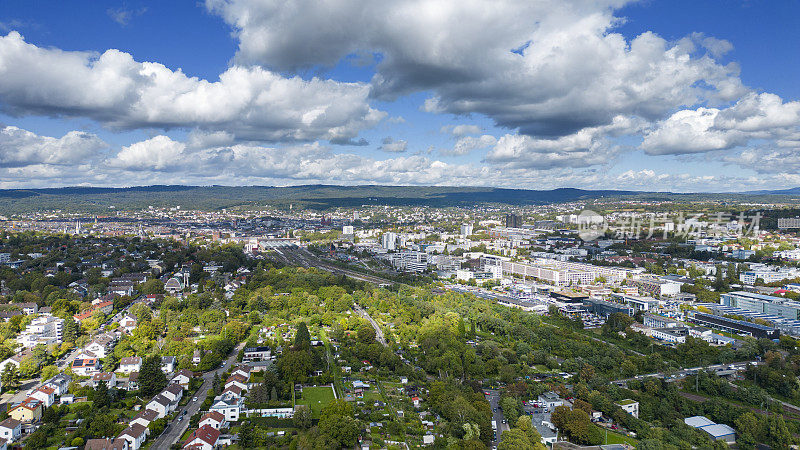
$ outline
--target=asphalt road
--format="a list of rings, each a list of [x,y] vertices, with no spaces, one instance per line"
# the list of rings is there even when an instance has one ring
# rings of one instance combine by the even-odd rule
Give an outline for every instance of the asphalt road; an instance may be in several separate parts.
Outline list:
[[[240,350],[244,347],[245,343],[240,343],[225,362],[223,367],[214,371],[207,372],[202,376],[203,380],[203,386],[193,395],[198,399],[195,401],[191,399],[187,404],[177,410],[177,415],[164,432],[156,438],[150,448],[155,449],[167,449],[177,442],[186,430],[189,424],[189,419],[199,411],[208,390],[212,388],[213,378],[215,373],[223,373],[229,369],[236,361],[237,356]],[[185,416],[182,411],[186,411]],[[182,416],[183,420],[179,420]]]
[[[495,448],[501,440],[501,434],[509,429],[508,424],[503,423],[504,419],[504,416],[499,406],[500,394],[498,390],[484,390],[490,394],[486,397],[490,404],[490,406],[493,412],[493,416],[492,420],[496,423],[497,429],[496,435],[492,441],[492,447]]]

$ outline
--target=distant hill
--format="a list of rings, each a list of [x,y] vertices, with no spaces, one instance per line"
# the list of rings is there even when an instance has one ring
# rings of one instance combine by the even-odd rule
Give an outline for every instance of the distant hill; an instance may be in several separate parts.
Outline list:
[[[800,195],[800,187],[796,187],[792,188],[779,190],[766,190],[750,191],[742,192],[742,194],[749,195]]]
[[[158,185],[125,188],[73,187],[37,189],[12,189],[0,190],[0,214],[16,214],[55,210],[96,214],[107,214],[116,210],[135,210],[149,207],[170,207],[179,206],[186,209],[217,210],[228,208],[253,208],[262,206],[286,207],[291,205],[321,209],[336,207],[355,207],[363,205],[425,206],[466,206],[480,204],[530,205],[607,198],[633,198],[643,200],[736,200],[758,198],[762,201],[776,194],[768,192],[725,194],[684,194],[614,190],[587,190],[568,188],[545,190],[508,189],[479,187],[389,186],[366,185],[358,186],[308,185],[288,187],[253,186],[190,186]],[[799,189],[775,192],[800,194]]]

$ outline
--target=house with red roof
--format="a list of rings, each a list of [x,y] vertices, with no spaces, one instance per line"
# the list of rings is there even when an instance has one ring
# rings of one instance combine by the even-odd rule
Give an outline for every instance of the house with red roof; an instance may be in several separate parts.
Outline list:
[[[213,450],[215,449],[220,435],[220,431],[208,425],[204,425],[193,432],[186,441],[183,447],[184,449]]]

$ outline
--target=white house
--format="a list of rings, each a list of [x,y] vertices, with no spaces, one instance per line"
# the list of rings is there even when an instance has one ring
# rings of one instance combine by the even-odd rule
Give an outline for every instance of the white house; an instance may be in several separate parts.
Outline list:
[[[163,396],[159,394],[152,399],[146,406],[145,408],[155,411],[158,415],[158,418],[162,418],[170,413],[170,400]]]
[[[55,403],[55,390],[51,387],[47,386],[43,386],[31,392],[30,396],[37,399],[41,401],[45,407],[48,407]]]
[[[21,437],[22,433],[22,429],[21,422],[12,418],[8,418],[0,422],[0,438],[4,439],[8,442],[12,442],[17,441]]]
[[[80,358],[75,358],[72,363],[71,368],[74,373],[81,376],[89,376],[99,371],[100,364],[98,358],[88,358],[84,359]]]
[[[157,412],[153,410],[149,409],[145,409],[138,414],[130,423],[130,425],[138,424],[146,428],[154,421],[159,418]]]
[[[161,395],[169,399],[171,403],[176,403],[180,401],[183,395],[183,389],[179,384],[171,383],[165,390],[161,392]]]
[[[180,385],[185,389],[189,387],[188,386],[190,381],[194,376],[193,372],[187,369],[182,369],[176,373],[171,380],[172,383],[176,383]]]
[[[59,374],[48,380],[45,385],[50,387],[54,389],[55,395],[60,396],[65,394],[68,390],[69,384],[72,380],[71,377],[65,374]]]
[[[631,399],[626,399],[617,403],[615,403],[626,412],[637,418],[639,417],[639,402],[635,401]]]
[[[136,329],[137,325],[137,319],[129,315],[127,315],[119,321],[120,328],[128,333],[132,333]]]
[[[227,427],[227,423],[224,416],[218,411],[210,411],[203,416],[200,420],[198,424],[199,427],[203,427],[204,425],[208,425],[218,430],[220,430]]]
[[[166,374],[172,373],[175,369],[176,358],[173,356],[163,356],[161,360],[161,370]]]
[[[138,450],[142,446],[145,441],[147,437],[147,428],[144,427],[138,424],[135,424],[130,426],[121,433],[117,438],[127,440],[131,450]]]
[[[101,382],[105,382],[108,388],[115,388],[117,384],[117,378],[115,373],[105,372],[100,372],[92,374],[92,385],[96,387]]]
[[[131,357],[123,357],[120,361],[119,370],[117,371],[124,373],[129,374],[133,372],[138,372],[141,370],[142,362],[142,358],[137,356]]]
[[[222,414],[228,422],[235,422],[239,420],[240,415],[244,409],[244,399],[240,397],[236,397],[229,393],[217,397],[213,405],[211,406],[210,411],[216,411]]]

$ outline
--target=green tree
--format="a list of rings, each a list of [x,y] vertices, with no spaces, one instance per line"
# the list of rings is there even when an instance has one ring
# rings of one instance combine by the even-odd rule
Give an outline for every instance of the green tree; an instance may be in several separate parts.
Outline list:
[[[90,399],[93,403],[93,407],[97,410],[99,410],[110,405],[110,401],[109,392],[107,385],[104,381],[99,381],[97,385],[93,390],[90,396]]]
[[[300,322],[297,328],[293,349],[297,351],[310,351],[311,347],[311,343],[309,331],[305,322]]]
[[[310,428],[312,421],[311,411],[309,407],[305,405],[301,405],[296,408],[293,417],[293,422],[296,427],[302,429],[306,429]]]
[[[66,342],[74,343],[77,339],[79,333],[79,329],[78,325],[74,319],[70,315],[64,319],[63,328],[63,341]]]
[[[138,287],[142,294],[146,295],[161,294],[165,294],[164,287],[164,283],[160,280],[156,278],[146,281]]]
[[[500,405],[502,408],[504,416],[508,419],[509,423],[514,423],[519,416],[518,404],[517,400],[513,397],[509,396],[504,396],[501,400]]]
[[[11,364],[7,364],[0,378],[2,381],[2,385],[5,391],[6,390],[16,389],[19,385],[20,378],[19,373],[15,365]]]
[[[283,354],[280,360],[280,368],[286,379],[293,383],[302,383],[306,381],[309,373],[311,372],[313,365],[310,352],[306,351],[289,350]]]
[[[541,436],[532,423],[531,417],[527,415],[522,415],[517,419],[516,424],[516,428],[522,430],[528,437],[532,445],[534,450],[546,450],[545,445],[541,443]]]
[[[167,380],[165,375],[161,370],[161,361],[159,356],[151,356],[145,358],[142,364],[139,375],[139,391],[141,395],[148,398],[154,396],[165,388],[167,384]]]
[[[339,447],[346,448],[350,448],[354,446],[360,433],[360,424],[358,420],[353,417],[353,412],[352,405],[343,400],[339,399],[330,403],[322,410],[318,426],[321,432],[327,435],[337,442]]]
[[[359,341],[364,344],[369,344],[375,341],[376,333],[373,327],[367,322],[363,322],[359,327],[357,331],[357,337]]]
[[[738,447],[744,450],[749,450],[754,448],[758,441],[759,436],[762,434],[761,425],[757,417],[751,412],[747,412],[737,418],[734,423],[736,427],[738,435],[737,438]]]
[[[533,444],[527,434],[522,430],[518,428],[512,428],[502,434],[502,440],[498,446],[498,450],[534,450]]]

